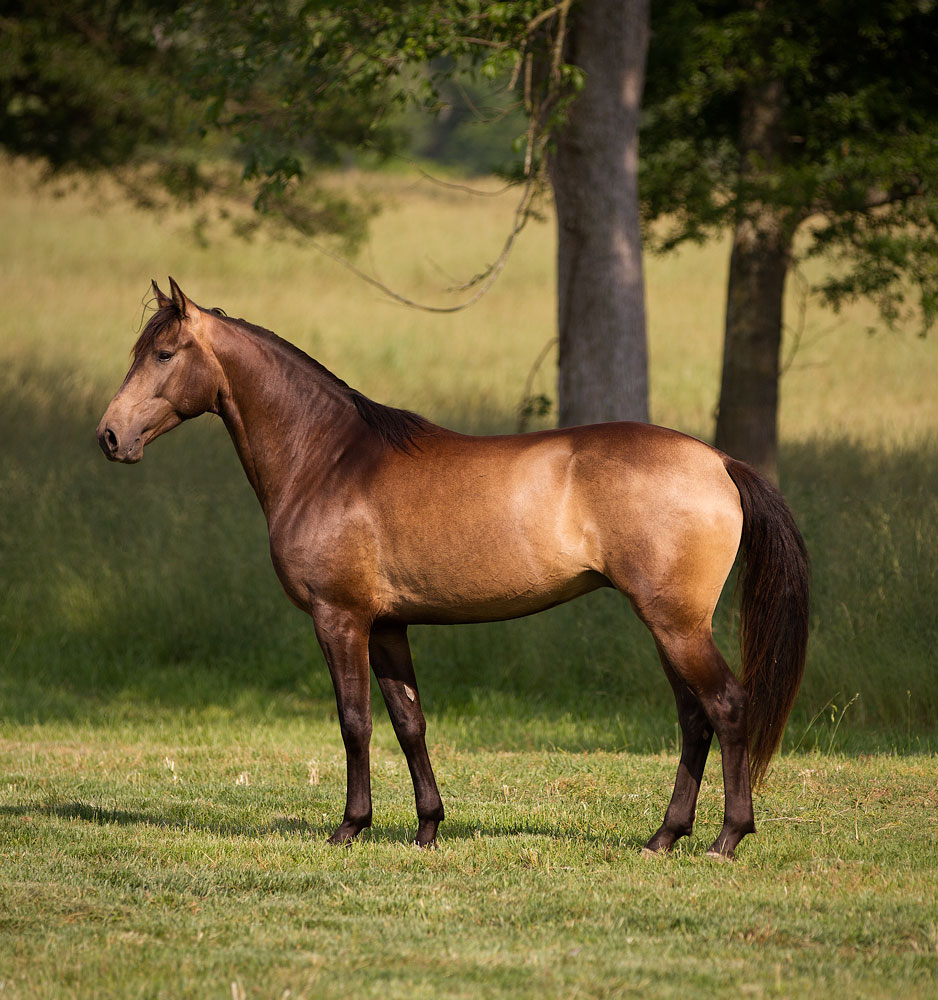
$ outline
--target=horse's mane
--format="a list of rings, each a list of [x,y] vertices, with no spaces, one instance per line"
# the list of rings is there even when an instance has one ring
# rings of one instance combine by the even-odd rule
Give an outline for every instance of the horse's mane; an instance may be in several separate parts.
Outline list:
[[[404,452],[420,446],[415,442],[417,438],[430,431],[432,424],[416,413],[378,403],[352,387],[302,350],[271,331],[242,319],[227,316],[219,307],[207,311],[252,334],[271,341],[305,365],[311,367],[319,377],[335,388],[350,401],[365,424],[376,433],[384,444]],[[179,322],[179,315],[172,303],[158,309],[145,326],[133,348],[134,359],[151,348],[156,338],[173,324]]]

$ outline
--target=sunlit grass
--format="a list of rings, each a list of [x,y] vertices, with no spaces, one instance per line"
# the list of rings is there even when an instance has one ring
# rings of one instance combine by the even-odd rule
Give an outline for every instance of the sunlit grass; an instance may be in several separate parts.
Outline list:
[[[936,760],[802,755],[782,761],[757,808],[760,831],[731,867],[712,863],[702,853],[720,824],[719,777],[711,767],[703,789],[697,835],[667,860],[647,860],[637,849],[666,800],[674,758],[601,753],[459,751],[439,744],[432,749],[450,813],[437,851],[420,853],[407,843],[413,821],[407,770],[381,725],[373,761],[377,824],[351,851],[331,849],[322,842],[341,806],[342,755],[333,731],[319,724],[301,726],[256,724],[222,740],[202,739],[188,727],[139,726],[127,743],[106,726],[68,731],[18,729],[0,748],[5,784],[0,791],[0,860],[3,864],[0,975],[6,994],[18,997],[247,997],[390,996],[449,997],[619,996],[638,991],[664,997],[754,994],[819,997],[837,987],[864,996],[930,997],[938,964],[936,885],[931,856],[936,806]]]

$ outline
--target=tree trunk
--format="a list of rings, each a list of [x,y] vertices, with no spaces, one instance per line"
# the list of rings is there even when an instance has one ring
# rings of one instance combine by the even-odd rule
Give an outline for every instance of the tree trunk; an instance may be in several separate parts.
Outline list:
[[[777,482],[778,409],[783,297],[790,246],[762,214],[758,222],[746,217],[737,222],[731,257],[728,288],[722,377],[715,446],[731,455],[750,463]]]
[[[584,0],[575,9],[565,58],[585,71],[586,85],[572,104],[567,122],[559,133],[549,163],[557,215],[558,336],[559,344],[558,400],[559,422],[562,426],[621,419],[648,420],[647,353],[637,177],[639,115],[649,30],[649,0]]]
[[[716,433],[716,446],[735,457],[748,462],[777,482],[778,473],[778,410],[783,299],[795,225],[792,213],[771,203],[771,173],[783,152],[784,134],[782,127],[785,94],[778,80],[754,84],[744,93],[741,111],[741,160],[739,204],[732,248],[728,286],[722,379]]]

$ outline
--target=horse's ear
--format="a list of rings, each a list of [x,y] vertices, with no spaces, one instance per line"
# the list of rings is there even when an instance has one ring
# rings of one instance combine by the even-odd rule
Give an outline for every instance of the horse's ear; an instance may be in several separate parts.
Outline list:
[[[176,309],[181,320],[187,318],[187,310],[189,301],[171,275],[169,278],[172,300],[173,305]]]
[[[156,299],[158,304],[158,308],[163,308],[172,304],[172,300],[161,291],[154,278],[151,282],[152,290]]]

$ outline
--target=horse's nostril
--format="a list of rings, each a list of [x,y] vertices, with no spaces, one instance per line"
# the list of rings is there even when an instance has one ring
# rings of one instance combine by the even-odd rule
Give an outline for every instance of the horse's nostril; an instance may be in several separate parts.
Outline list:
[[[107,454],[112,455],[116,452],[118,445],[118,440],[115,434],[111,428],[107,427],[104,431],[102,437],[104,448]]]

